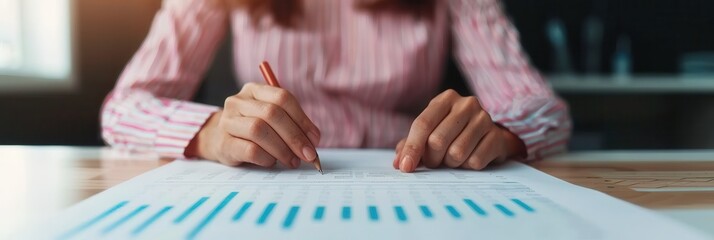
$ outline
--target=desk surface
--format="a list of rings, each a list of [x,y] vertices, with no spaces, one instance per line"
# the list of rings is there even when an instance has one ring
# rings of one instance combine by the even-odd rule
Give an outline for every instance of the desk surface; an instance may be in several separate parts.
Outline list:
[[[703,150],[699,151],[629,151],[569,153],[532,164],[536,168],[571,183],[597,190],[641,206],[652,209],[696,227],[714,236],[714,151]],[[104,148],[59,147],[0,146],[0,213],[0,239],[21,227],[42,222],[48,215],[52,215],[73,204],[142,173],[170,162],[170,160],[160,160],[156,156],[123,153]]]

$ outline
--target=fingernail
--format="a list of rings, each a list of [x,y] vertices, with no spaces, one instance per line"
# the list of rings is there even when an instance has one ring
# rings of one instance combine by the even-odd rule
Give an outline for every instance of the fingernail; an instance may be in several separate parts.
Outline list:
[[[296,157],[294,157],[291,161],[292,166],[295,168],[299,167],[300,163],[300,160]]]
[[[314,149],[308,146],[305,146],[303,149],[303,153],[306,158],[306,160],[311,161],[312,161],[315,159],[317,154],[316,153]]]
[[[403,172],[407,172],[411,171],[412,165],[411,157],[407,155],[408,156],[403,157],[400,163],[400,168]]]
[[[319,140],[319,136],[316,131],[311,131],[307,133],[308,137],[312,143],[316,145],[317,143],[318,145]]]

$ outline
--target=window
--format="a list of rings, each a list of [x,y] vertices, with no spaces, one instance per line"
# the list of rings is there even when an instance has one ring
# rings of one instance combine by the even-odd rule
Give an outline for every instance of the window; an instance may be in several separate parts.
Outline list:
[[[73,73],[72,69],[71,18],[71,0],[0,0],[0,89],[15,89],[12,87],[23,86],[28,87],[67,86],[72,80]]]

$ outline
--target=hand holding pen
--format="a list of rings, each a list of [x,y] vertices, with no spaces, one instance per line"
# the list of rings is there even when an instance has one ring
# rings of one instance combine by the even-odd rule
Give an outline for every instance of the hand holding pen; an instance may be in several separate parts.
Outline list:
[[[275,87],[280,87],[280,85],[272,70],[272,69],[267,61],[263,61],[259,66],[259,67],[264,78],[268,85]],[[319,157],[320,156],[314,155],[316,156],[313,162],[314,167],[321,173],[319,174],[324,174],[322,169],[321,164]]]
[[[188,146],[185,154],[190,157],[198,157],[218,161],[224,164],[234,166],[244,163],[249,163],[266,167],[272,167],[278,162],[285,166],[296,169],[302,161],[313,163],[319,161],[315,146],[320,140],[320,131],[303,111],[295,97],[289,91],[274,86],[249,83],[244,85],[239,93],[226,99],[223,109],[213,114]]]

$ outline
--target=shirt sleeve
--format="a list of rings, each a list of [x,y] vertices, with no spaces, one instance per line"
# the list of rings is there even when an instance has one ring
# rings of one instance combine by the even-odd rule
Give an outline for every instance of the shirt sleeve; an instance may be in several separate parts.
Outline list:
[[[482,106],[491,116],[493,121],[505,127],[518,136],[525,143],[527,150],[527,161],[536,160],[555,153],[565,151],[570,134],[571,122],[567,106],[564,101],[557,97],[535,69],[529,63],[521,48],[517,31],[506,17],[498,0],[451,0],[449,4],[455,56],[471,87],[474,91]]]
[[[147,37],[124,70],[114,88],[105,99],[101,112],[102,137],[111,146],[133,151],[154,152],[163,157],[179,158],[184,156],[185,149],[210,115],[219,109],[217,107],[195,103],[188,101],[195,93],[204,74],[227,30],[227,11],[219,0],[166,0],[157,14]]]

